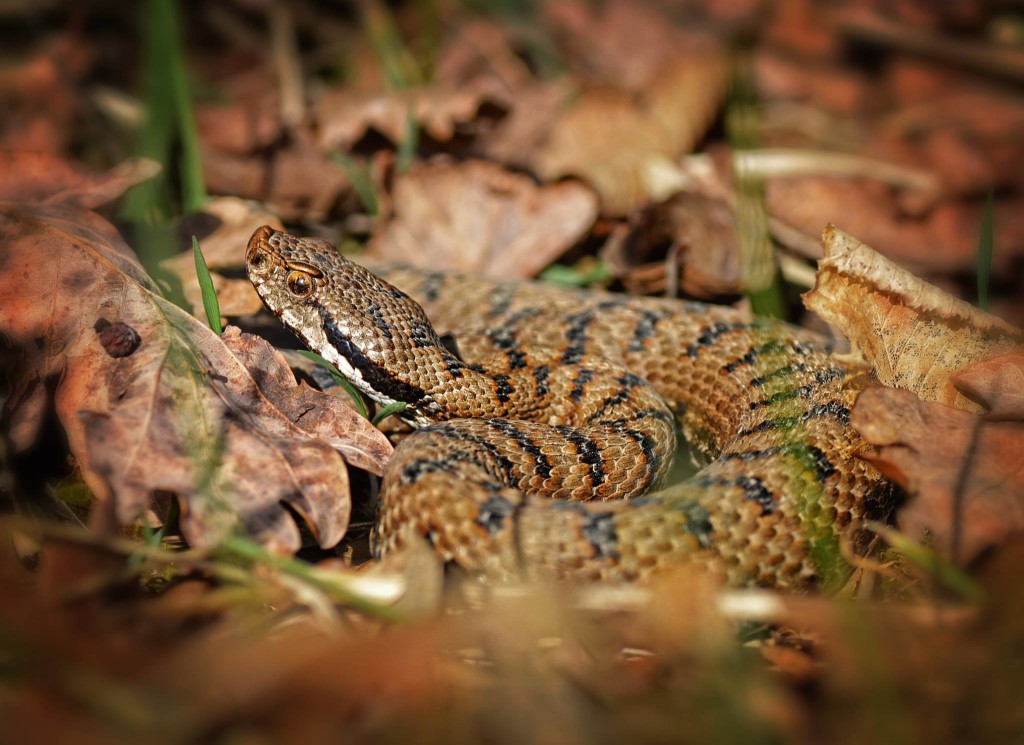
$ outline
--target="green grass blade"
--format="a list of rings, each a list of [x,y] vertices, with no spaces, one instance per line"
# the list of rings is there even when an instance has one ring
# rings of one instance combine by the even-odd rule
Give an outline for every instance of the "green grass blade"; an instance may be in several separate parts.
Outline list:
[[[726,116],[727,139],[734,154],[733,163],[735,190],[735,225],[743,282],[755,314],[775,318],[785,318],[785,307],[775,254],[768,227],[768,216],[762,179],[747,172],[739,155],[746,150],[754,150],[760,147],[760,113],[749,61],[741,52],[736,62]]]
[[[343,575],[332,576],[332,574],[298,559],[277,555],[248,539],[236,535],[224,540],[219,547],[220,552],[228,555],[223,558],[235,558],[269,567],[288,575],[301,579],[331,597],[359,610],[363,611],[383,620],[400,621],[404,617],[400,610],[368,598],[348,586]]]
[[[334,365],[317,353],[307,350],[299,350],[298,353],[326,369],[338,385],[342,387],[350,396],[356,405],[357,411],[363,418],[369,419],[369,412],[360,393],[351,382],[340,373]]]
[[[404,402],[395,401],[382,408],[372,419],[372,424],[377,425],[382,421],[391,415],[399,413],[405,410],[406,406]]]
[[[415,114],[414,105],[411,101],[408,109],[405,135],[399,144],[396,157],[396,172],[405,174],[410,168],[419,144],[419,127]]]
[[[186,212],[200,211],[208,200],[203,175],[197,128],[193,113],[185,66],[178,14],[178,4],[172,0],[154,0],[153,6],[159,15],[162,33],[167,37],[163,47],[168,51],[167,70],[181,150],[180,165],[182,203]]]
[[[223,333],[219,303],[213,281],[197,238],[193,234],[192,239],[192,245],[196,272],[201,292],[203,304],[210,327],[219,335]]]
[[[352,183],[358,197],[367,213],[373,217],[379,216],[379,204],[368,170],[360,165],[348,154],[335,151],[331,156],[335,163],[339,165]]]
[[[980,228],[976,264],[977,286],[977,305],[983,310],[988,310],[989,304],[988,294],[994,245],[994,195],[991,188],[987,195]]]
[[[393,13],[386,5],[378,0],[363,0],[360,4],[360,14],[364,30],[369,40],[388,85],[394,90],[415,86],[423,82],[422,74],[414,57],[403,40]]]
[[[985,600],[985,592],[972,578],[955,565],[940,556],[934,551],[917,543],[893,528],[877,523],[869,523],[867,527],[880,535],[895,550],[909,561],[923,569],[940,584],[968,600],[981,601]]]
[[[585,287],[597,284],[603,284],[609,282],[613,277],[611,269],[607,262],[601,260],[585,265],[579,264],[575,265],[555,264],[550,266],[540,273],[539,278],[545,281],[572,287]]]

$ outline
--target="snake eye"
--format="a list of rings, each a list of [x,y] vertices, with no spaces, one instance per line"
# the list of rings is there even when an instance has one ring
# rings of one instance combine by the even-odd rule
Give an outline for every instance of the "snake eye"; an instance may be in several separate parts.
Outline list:
[[[292,270],[287,277],[287,285],[291,293],[298,297],[303,298],[309,297],[313,293],[314,286],[312,278],[304,272]]]

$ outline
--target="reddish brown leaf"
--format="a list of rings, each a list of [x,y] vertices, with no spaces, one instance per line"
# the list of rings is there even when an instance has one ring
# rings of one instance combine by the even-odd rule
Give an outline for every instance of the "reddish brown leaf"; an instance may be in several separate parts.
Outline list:
[[[281,353],[260,337],[242,333],[236,327],[228,327],[220,338],[234,356],[246,367],[267,399],[295,424],[306,432],[329,444],[341,453],[349,464],[382,476],[383,464],[391,454],[392,447],[376,428],[365,426],[365,421],[338,398],[324,393],[296,380],[287,362]]]
[[[526,177],[484,161],[451,162],[434,159],[396,177],[392,197],[394,215],[380,226],[371,244],[385,259],[486,274],[498,277],[529,277],[541,270],[583,236],[596,217],[596,197],[584,186],[571,182],[539,187]]]
[[[1024,451],[1024,419],[1011,422],[990,422],[978,415],[936,403],[922,401],[909,391],[878,388],[862,393],[853,411],[852,422],[868,442],[880,448],[870,459],[882,472],[908,490],[911,498],[898,516],[899,527],[917,539],[926,528],[931,533],[933,544],[942,552],[968,563],[989,546],[1003,542],[1011,535],[1024,530],[1024,462],[1019,455]]]
[[[127,522],[141,515],[155,494],[176,494],[184,508],[183,530],[192,544],[209,545],[237,526],[277,550],[295,550],[300,543],[297,529],[281,503],[287,502],[308,519],[321,543],[329,546],[341,538],[348,521],[347,473],[340,454],[330,444],[299,429],[263,396],[251,374],[212,331],[160,297],[130,251],[110,225],[91,212],[65,207],[23,208],[7,204],[0,215],[5,250],[0,271],[0,329],[24,349],[28,364],[23,389],[37,391],[24,397],[38,416],[41,382],[58,373],[55,407],[89,486],[101,499],[112,500],[120,520]],[[345,426],[359,433],[351,446],[380,440],[365,457],[372,462],[388,450],[380,435],[368,433],[369,424],[353,417]],[[31,422],[21,416],[17,445],[24,447],[33,433]]]
[[[433,139],[444,142],[453,138],[457,124],[472,121],[483,101],[482,92],[472,90],[431,88],[383,94],[364,94],[345,89],[335,89],[324,95],[316,106],[315,115],[319,129],[319,145],[326,150],[335,148],[347,150],[372,128],[396,144],[408,138],[410,118]]]
[[[986,419],[992,421],[1024,421],[1024,356],[1019,352],[994,357],[975,364],[953,376],[952,382],[962,392],[983,404],[987,410]]]
[[[12,201],[22,203],[64,204],[92,208],[105,204],[119,197],[131,187],[154,176],[161,168],[156,162],[142,159],[127,162],[101,174],[91,174],[74,164],[48,153],[0,151],[0,201]]]
[[[547,3],[543,11],[566,50],[565,58],[578,79],[588,84],[607,85],[633,92],[643,92],[663,74],[667,68],[692,51],[694,33],[685,27],[668,22],[663,13],[652,7],[627,0],[612,0],[597,6],[584,2]]]

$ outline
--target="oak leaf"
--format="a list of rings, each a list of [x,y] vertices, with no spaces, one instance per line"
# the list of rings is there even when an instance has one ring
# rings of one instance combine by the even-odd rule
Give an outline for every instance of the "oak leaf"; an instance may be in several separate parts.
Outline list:
[[[182,503],[184,536],[196,546],[208,546],[238,527],[277,551],[292,551],[299,547],[299,533],[284,504],[306,517],[321,545],[331,545],[341,538],[349,520],[348,477],[343,457],[326,439],[305,432],[268,401],[243,363],[216,333],[162,298],[114,227],[94,213],[62,205],[27,207],[9,203],[0,205],[0,229],[5,247],[0,268],[0,329],[25,351],[25,373],[9,405],[14,446],[25,448],[35,436],[50,380],[55,382],[52,401],[88,485],[100,499],[109,501],[122,523],[138,518],[155,495],[172,494]],[[356,431],[349,444],[361,453],[359,462],[377,472],[391,446],[363,420],[352,414],[338,424],[335,440]],[[347,407],[337,406],[336,415],[344,418]]]

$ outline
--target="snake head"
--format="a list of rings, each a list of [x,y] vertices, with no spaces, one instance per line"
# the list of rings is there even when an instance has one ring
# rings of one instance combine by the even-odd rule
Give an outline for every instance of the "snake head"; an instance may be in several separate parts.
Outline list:
[[[450,354],[441,343],[422,308],[406,294],[340,254],[330,243],[321,239],[298,237],[263,225],[249,239],[246,255],[247,274],[266,307],[310,348],[334,364],[358,389],[383,406],[397,401],[406,402],[412,420],[422,423],[431,406],[430,390],[436,382],[418,375],[427,360]]]

